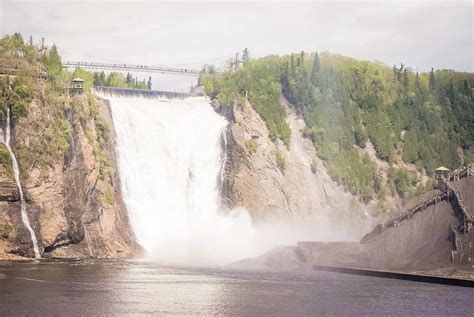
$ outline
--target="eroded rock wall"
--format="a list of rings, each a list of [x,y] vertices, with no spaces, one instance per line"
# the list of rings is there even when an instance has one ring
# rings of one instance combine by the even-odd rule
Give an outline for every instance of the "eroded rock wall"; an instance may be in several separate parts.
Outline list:
[[[89,257],[100,258],[130,257],[140,251],[129,223],[126,207],[122,199],[115,150],[115,136],[109,106],[104,100],[96,100],[99,114],[95,116],[81,117],[72,107],[67,114],[67,118],[73,128],[68,141],[69,148],[63,160],[51,162],[48,168],[34,166],[26,166],[20,161],[23,188],[26,196],[29,219],[36,234],[44,257],[77,258]],[[6,174],[0,178],[0,226],[5,222],[13,227],[8,238],[0,238],[0,258],[11,258],[11,254],[32,257],[31,241],[21,221],[18,194],[15,184]],[[45,113],[34,102],[30,107],[28,116],[15,122],[14,137],[16,143],[21,142],[27,146],[31,135],[27,128],[36,120],[41,120]],[[103,143],[98,142],[96,118],[100,118],[107,127],[108,134]],[[76,104],[88,104],[87,96],[74,96]],[[103,164],[103,160],[107,161],[107,173],[100,173]]]
[[[224,205],[229,208],[242,207],[247,208],[255,222],[284,221],[309,223],[313,222],[320,232],[320,238],[351,240],[358,238],[369,229],[372,223],[368,210],[373,207],[365,205],[358,197],[352,195],[334,182],[329,176],[323,163],[316,155],[316,150],[311,140],[304,137],[302,132],[305,125],[303,120],[282,98],[281,102],[286,106],[288,116],[287,121],[292,131],[290,145],[286,146],[283,142],[271,140],[265,123],[249,103],[237,104],[228,109],[221,109],[217,103],[213,104],[217,111],[226,115],[230,122],[226,134],[226,151],[227,155],[222,186]]]

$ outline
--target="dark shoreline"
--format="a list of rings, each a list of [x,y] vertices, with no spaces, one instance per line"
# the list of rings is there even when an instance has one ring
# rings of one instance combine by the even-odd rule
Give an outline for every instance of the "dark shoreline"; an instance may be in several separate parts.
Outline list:
[[[375,270],[359,268],[339,267],[335,266],[313,265],[312,268],[316,270],[323,271],[342,273],[347,274],[351,274],[384,278],[405,280],[429,283],[439,284],[460,286],[467,287],[474,287],[474,279],[464,279],[446,276],[442,276],[423,274],[411,272],[384,271],[380,270]]]

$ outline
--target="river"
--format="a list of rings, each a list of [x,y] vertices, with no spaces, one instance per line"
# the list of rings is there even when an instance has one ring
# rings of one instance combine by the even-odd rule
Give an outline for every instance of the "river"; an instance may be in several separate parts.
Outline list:
[[[34,263],[0,263],[0,315],[10,316],[17,315],[128,315],[152,314],[161,315],[171,314],[186,315],[284,315],[288,316],[315,315],[373,315],[471,315],[473,310],[474,289],[470,288],[380,278],[318,271],[285,273],[277,272],[249,272],[222,268],[216,269],[169,266],[146,262],[106,262],[102,261],[54,262],[41,261]]]

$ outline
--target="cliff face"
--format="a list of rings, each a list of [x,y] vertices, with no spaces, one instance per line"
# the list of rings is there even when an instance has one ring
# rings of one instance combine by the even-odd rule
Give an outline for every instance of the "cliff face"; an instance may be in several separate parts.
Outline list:
[[[129,257],[139,249],[129,223],[127,211],[121,196],[120,183],[116,165],[114,129],[108,104],[100,100],[95,100],[98,114],[85,116],[79,115],[79,108],[88,106],[87,96],[75,96],[73,102],[76,106],[67,110],[66,116],[71,126],[68,142],[69,148],[63,159],[51,161],[48,167],[27,164],[25,152],[18,157],[22,174],[22,183],[26,198],[28,215],[44,257]],[[21,221],[18,191],[13,180],[4,173],[0,178],[0,230],[4,227],[11,228],[9,234],[4,234],[0,241],[0,258],[11,258],[13,254],[29,257],[33,256],[30,237]],[[35,122],[41,122],[49,114],[34,102],[30,105],[29,116],[16,121],[14,132],[15,145],[12,150],[30,149],[30,142],[40,134],[32,128]],[[107,129],[107,137],[98,138],[103,129]],[[99,117],[102,125],[96,124]],[[41,154],[32,152],[32,156]]]
[[[288,147],[279,140],[275,142],[270,139],[265,123],[249,103],[235,104],[229,109],[220,109],[216,102],[214,105],[218,112],[225,113],[231,123],[226,131],[226,149],[227,155],[222,186],[223,203],[227,208],[242,207],[247,208],[255,222],[273,221],[312,222],[321,230],[321,238],[336,239],[357,239],[371,226],[372,222],[369,213],[370,207],[362,203],[359,198],[350,194],[331,180],[323,163],[316,155],[316,150],[311,140],[303,136],[304,121],[283,99],[281,101],[286,107],[288,115],[287,121],[292,131],[290,143]]]

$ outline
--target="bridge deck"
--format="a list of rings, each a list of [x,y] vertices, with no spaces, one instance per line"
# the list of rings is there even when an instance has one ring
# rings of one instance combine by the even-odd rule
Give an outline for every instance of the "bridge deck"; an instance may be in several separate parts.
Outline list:
[[[81,68],[86,69],[109,70],[126,71],[155,73],[170,74],[192,76],[198,76],[201,72],[198,70],[189,69],[185,68],[179,68],[156,66],[129,64],[107,63],[90,62],[70,61],[62,61],[62,66],[66,68]]]

